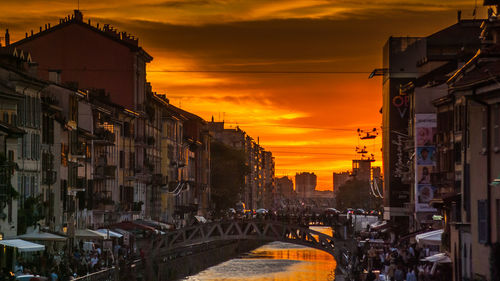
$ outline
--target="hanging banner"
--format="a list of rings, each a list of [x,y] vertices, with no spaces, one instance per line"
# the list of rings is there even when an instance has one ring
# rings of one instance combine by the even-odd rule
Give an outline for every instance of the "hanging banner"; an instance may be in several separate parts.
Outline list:
[[[437,128],[436,114],[416,114],[415,117],[415,174],[415,210],[418,212],[433,212],[437,210],[430,207],[429,203],[434,197],[436,190],[431,181],[431,173],[435,171],[436,167],[436,157],[435,136]]]

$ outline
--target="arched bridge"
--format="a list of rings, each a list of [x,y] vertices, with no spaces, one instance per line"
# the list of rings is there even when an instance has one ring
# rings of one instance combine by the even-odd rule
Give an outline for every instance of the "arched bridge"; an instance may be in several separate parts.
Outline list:
[[[242,221],[235,220],[233,221],[224,221],[201,224],[172,231],[158,237],[154,246],[159,251],[164,254],[194,245],[225,240],[258,240],[266,242],[279,241],[302,245],[324,251],[334,256],[334,244],[333,237],[310,229],[306,227],[275,221],[256,220]]]

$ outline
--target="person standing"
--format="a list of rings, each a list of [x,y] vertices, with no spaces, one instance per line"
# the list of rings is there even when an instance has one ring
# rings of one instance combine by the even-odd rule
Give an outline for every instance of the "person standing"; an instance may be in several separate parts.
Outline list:
[[[401,266],[398,266],[394,273],[394,280],[397,281],[403,281],[405,280],[405,276],[404,271],[403,271]]]
[[[58,281],[58,275],[56,273],[54,268],[52,268],[50,275],[50,280],[53,281]]]
[[[417,271],[415,267],[411,269],[410,269],[406,275],[406,281],[417,281],[417,273],[416,273]]]

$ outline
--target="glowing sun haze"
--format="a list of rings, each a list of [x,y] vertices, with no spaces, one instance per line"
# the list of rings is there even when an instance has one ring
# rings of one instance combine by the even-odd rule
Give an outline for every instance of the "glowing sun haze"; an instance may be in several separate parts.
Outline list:
[[[239,126],[255,139],[259,137],[261,145],[272,152],[276,160],[276,174],[292,176],[301,171],[315,172],[318,176],[318,189],[332,189],[332,172],[350,169],[352,159],[357,156],[354,150],[358,143],[356,129],[381,128],[381,78],[367,79],[372,69],[381,67],[383,46],[389,36],[425,36],[456,22],[456,10],[461,9],[465,18],[472,17],[475,1],[447,1],[424,0],[402,2],[394,0],[365,1],[355,0],[193,0],[81,0],[80,5],[85,21],[90,18],[93,24],[110,23],[116,28],[139,37],[139,44],[155,58],[148,68],[148,79],[157,93],[166,94],[173,104],[209,120],[213,115],[216,121],[223,118],[228,126]],[[0,5],[0,29],[9,28],[12,42],[22,39],[25,33],[49,22],[53,25],[77,8],[77,1],[25,0],[1,0]],[[375,141],[361,142],[377,159],[381,159],[379,138]],[[478,7],[478,14],[484,14],[483,7]],[[204,72],[176,72],[174,71],[200,71]]]

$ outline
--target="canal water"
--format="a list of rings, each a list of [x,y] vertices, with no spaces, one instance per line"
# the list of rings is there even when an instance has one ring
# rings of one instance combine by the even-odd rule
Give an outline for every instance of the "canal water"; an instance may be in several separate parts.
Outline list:
[[[333,281],[335,278],[336,261],[331,255],[325,252],[311,248],[287,243],[277,242],[272,242],[256,249],[249,253],[207,269],[195,275],[184,278],[183,280],[194,281],[222,280],[229,281],[281,281],[310,280]],[[311,229],[330,235],[332,235],[331,229],[327,227],[311,227]]]

